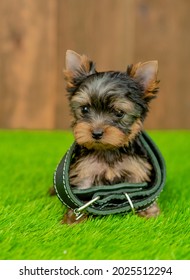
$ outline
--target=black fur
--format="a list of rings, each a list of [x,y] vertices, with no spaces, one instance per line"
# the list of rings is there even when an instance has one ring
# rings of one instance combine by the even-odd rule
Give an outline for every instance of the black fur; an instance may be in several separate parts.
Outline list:
[[[148,104],[143,98],[143,90],[142,86],[133,79],[125,72],[115,72],[111,71],[109,72],[104,72],[93,74],[86,78],[78,87],[72,94],[73,97],[83,91],[87,93],[90,98],[90,104],[86,103],[85,105],[90,106],[90,112],[83,117],[87,122],[93,122],[95,118],[99,115],[104,115],[105,121],[109,124],[116,126],[126,133],[130,133],[130,127],[138,117],[143,121],[148,111]],[[114,115],[113,105],[116,100],[120,100],[122,98],[127,101],[128,100],[134,104],[134,108],[133,112],[125,112],[126,117],[121,119],[121,120]],[[76,108],[73,106],[72,99],[70,104],[74,115],[75,114]],[[76,119],[78,117],[75,115]]]

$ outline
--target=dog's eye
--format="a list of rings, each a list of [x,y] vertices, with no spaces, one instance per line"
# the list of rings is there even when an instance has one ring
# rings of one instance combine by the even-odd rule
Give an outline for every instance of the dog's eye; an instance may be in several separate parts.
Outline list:
[[[117,118],[123,118],[124,116],[124,112],[121,110],[115,110],[114,113]]]
[[[88,114],[90,110],[89,106],[86,105],[81,107],[81,112],[83,115]]]

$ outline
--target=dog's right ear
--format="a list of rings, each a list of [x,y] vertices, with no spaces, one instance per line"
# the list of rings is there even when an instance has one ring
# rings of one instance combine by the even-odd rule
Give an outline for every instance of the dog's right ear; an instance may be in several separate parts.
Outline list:
[[[67,83],[67,91],[71,93],[73,93],[82,82],[83,81],[90,75],[96,73],[95,66],[93,62],[89,60],[87,56],[83,55],[80,55],[75,52],[71,50],[67,50],[66,55],[66,69],[63,70],[64,76]]]

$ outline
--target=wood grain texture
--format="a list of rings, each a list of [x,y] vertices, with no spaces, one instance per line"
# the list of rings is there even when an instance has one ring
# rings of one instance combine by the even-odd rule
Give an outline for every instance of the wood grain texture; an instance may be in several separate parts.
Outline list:
[[[0,68],[0,87],[1,109],[0,126],[7,128],[46,128],[54,128],[55,118],[55,107],[57,70],[56,38],[55,30],[56,16],[56,6],[53,1],[47,0],[34,1],[30,0],[25,1],[23,0],[1,0],[0,5],[0,24],[1,28],[0,49],[0,55],[1,59]]]
[[[135,34],[135,40],[136,44],[135,51],[135,60],[140,61],[152,60],[157,59],[159,63],[160,92],[157,99],[152,102],[150,114],[146,122],[146,127],[153,129],[157,128],[168,129],[190,129],[190,50],[190,19],[189,14],[190,6],[190,2],[185,0],[179,1],[167,1],[137,0],[135,10],[136,25]]]
[[[190,129],[190,85],[189,81],[190,65],[190,19],[189,14],[190,2],[185,0],[176,1],[163,0],[122,0],[118,1],[112,0],[25,0],[0,0],[0,128],[54,129],[69,129],[71,117],[70,117],[62,71],[65,63],[65,53],[67,49],[72,49],[80,53],[85,53],[96,62],[97,70],[125,70],[128,64],[155,59],[159,61],[160,92],[157,99],[152,102],[150,113],[144,127],[151,129]]]
[[[58,34],[59,34],[58,46],[59,66],[58,64],[59,82],[58,90],[56,127],[61,128],[68,128],[70,125],[70,119],[68,106],[62,72],[65,62],[65,53],[67,49],[74,50],[79,53],[88,55],[92,60],[96,62],[97,70],[101,71],[106,70],[125,70],[128,64],[132,62],[134,47],[134,29],[133,6],[134,8],[133,0],[122,1],[108,0],[89,0],[91,1],[82,0],[78,1],[74,0],[66,0],[64,1],[58,0],[59,12]],[[66,105],[63,110],[64,103]]]

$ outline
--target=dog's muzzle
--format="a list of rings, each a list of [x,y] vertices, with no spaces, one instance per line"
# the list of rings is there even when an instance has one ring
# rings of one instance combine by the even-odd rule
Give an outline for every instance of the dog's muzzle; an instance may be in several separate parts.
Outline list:
[[[69,171],[71,160],[75,155],[76,142],[75,141],[60,162],[57,167],[54,174],[54,187],[58,197],[63,204],[72,209],[76,215],[76,220],[80,218],[85,213],[96,215],[105,215],[121,213],[138,212],[149,208],[156,200],[163,189],[166,179],[166,168],[164,160],[159,150],[151,138],[143,131],[139,137],[142,145],[146,151],[153,168],[154,175],[151,182],[135,183],[127,183],[127,182],[114,185],[94,186],[87,189],[79,189],[71,188],[69,180]]]

